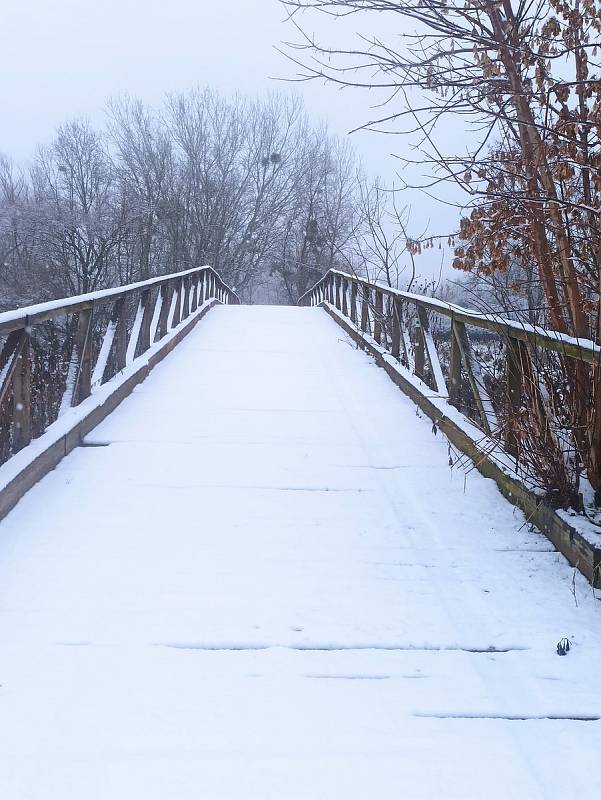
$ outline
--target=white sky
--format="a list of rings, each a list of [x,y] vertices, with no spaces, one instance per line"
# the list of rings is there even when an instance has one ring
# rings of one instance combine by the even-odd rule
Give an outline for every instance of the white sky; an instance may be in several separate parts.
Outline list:
[[[208,85],[227,93],[237,91],[252,94],[274,88],[290,88],[272,81],[272,77],[292,77],[296,68],[274,49],[284,40],[294,38],[294,29],[282,22],[286,13],[276,0],[103,0],[4,0],[0,21],[0,107],[2,111],[0,150],[20,163],[29,159],[37,143],[50,141],[57,126],[69,118],[84,116],[101,125],[106,99],[118,93],[130,93],[151,104],[159,104],[166,92],[185,90],[197,85]],[[303,95],[308,111],[317,119],[326,118],[332,131],[343,135],[370,117],[370,94],[313,83],[295,85]],[[404,145],[398,138],[363,132],[352,136],[353,145],[370,173],[391,183],[399,165],[390,154]],[[415,235],[428,225],[431,233],[446,232],[456,225],[457,214],[416,192],[402,202],[411,205]],[[314,15],[305,22],[309,31],[325,32],[323,19]],[[441,253],[433,251],[423,261],[435,259],[437,271]]]

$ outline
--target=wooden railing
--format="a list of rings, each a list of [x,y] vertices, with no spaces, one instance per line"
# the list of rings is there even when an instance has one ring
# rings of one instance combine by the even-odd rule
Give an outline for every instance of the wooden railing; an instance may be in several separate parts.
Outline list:
[[[537,348],[556,353],[574,360],[599,366],[601,362],[601,348],[590,340],[579,340],[556,332],[509,320],[495,314],[482,313],[433,298],[399,290],[336,270],[331,270],[299,299],[300,305],[330,304],[364,334],[367,334],[438,394],[447,398],[451,404],[465,411],[464,376],[474,401],[471,417],[485,433],[502,439],[506,450],[513,455],[517,455],[517,443],[512,428],[499,422],[497,411],[502,409],[518,414],[526,381],[532,381],[532,352]],[[468,331],[469,327],[500,334],[504,342],[505,376],[503,397],[492,396],[479,361],[475,355]],[[444,371],[430,327],[433,314],[447,319],[445,335],[439,338],[449,343]]]
[[[124,286],[44,303],[0,313],[0,382],[0,463],[29,444],[70,407],[79,405],[105,383],[166,336],[211,298],[221,303],[238,304],[240,300],[211,267],[201,267]]]

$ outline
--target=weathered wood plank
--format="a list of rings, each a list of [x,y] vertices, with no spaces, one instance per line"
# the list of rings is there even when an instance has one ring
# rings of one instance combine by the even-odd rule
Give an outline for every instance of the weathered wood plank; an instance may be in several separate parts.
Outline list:
[[[160,287],[161,306],[157,328],[155,337],[155,341],[160,341],[168,333],[168,319],[171,306],[172,292],[171,284],[167,283]]]
[[[27,335],[25,329],[10,332],[0,354],[0,403],[3,401],[12,384],[13,375],[18,363],[18,359],[27,340]]]
[[[145,289],[141,295],[140,302],[143,310],[143,314],[135,354],[136,357],[147,351],[151,344],[151,327],[155,306],[152,302],[152,293],[150,289]]]
[[[343,278],[341,282],[342,309],[341,309],[344,316],[348,316],[348,280]]]
[[[370,290],[369,286],[363,285],[362,295],[361,318],[361,330],[364,332],[368,332],[369,322],[369,318]]]
[[[350,314],[351,320],[355,325],[357,322],[357,283],[352,280],[350,290]]]
[[[413,333],[413,356],[414,354],[413,370],[414,374],[422,380],[425,380],[425,366],[426,362],[425,353],[425,344],[421,329],[421,322],[418,317],[414,322]]]
[[[93,308],[82,310],[79,315],[78,324],[75,339],[75,351],[78,364],[76,377],[72,400],[72,405],[77,405],[91,394],[93,331]]]
[[[373,335],[375,340],[380,345],[382,341],[382,330],[383,308],[383,296],[382,292],[376,289],[374,292],[375,297],[374,310],[374,331]]]
[[[17,361],[13,376],[13,410],[12,433],[12,452],[17,453],[31,442],[31,358],[29,334],[25,333],[24,339]]]
[[[473,354],[464,322],[456,320],[452,330],[461,354],[462,363],[472,390],[473,395],[483,428],[489,434],[498,427],[498,423],[492,402],[487,392],[480,366]]]
[[[513,338],[509,338],[506,343],[506,380],[507,408],[509,416],[514,419],[519,415],[521,406],[524,381],[524,359],[526,355],[524,351],[525,344]],[[504,445],[507,452],[517,458],[519,450],[519,442],[510,418],[504,430]]]
[[[418,307],[418,314],[420,322],[420,327],[424,345],[425,351],[429,364],[433,382],[433,390],[442,395],[448,395],[447,387],[437,351],[430,331],[428,315],[425,309]]]
[[[461,361],[461,354],[457,340],[453,329],[455,324],[453,319],[451,330],[450,341],[449,370],[449,402],[454,406],[460,410],[461,404],[461,386],[462,382]]]

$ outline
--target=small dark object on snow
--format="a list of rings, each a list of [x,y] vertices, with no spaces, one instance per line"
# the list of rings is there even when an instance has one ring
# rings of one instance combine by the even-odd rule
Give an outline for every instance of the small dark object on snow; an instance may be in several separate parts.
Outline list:
[[[557,645],[557,654],[561,656],[565,656],[570,650],[570,643],[568,639],[564,637],[559,642]]]
[[[434,422],[432,427],[432,431],[434,435],[436,435],[438,431],[438,426],[437,428],[436,422]]]

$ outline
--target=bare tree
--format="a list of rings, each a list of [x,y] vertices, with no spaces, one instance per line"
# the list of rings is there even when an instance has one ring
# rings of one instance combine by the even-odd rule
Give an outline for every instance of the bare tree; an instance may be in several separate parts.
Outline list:
[[[599,222],[601,178],[601,86],[596,55],[601,23],[601,4],[596,0],[416,0],[283,0],[300,37],[287,51],[300,68],[299,79],[326,79],[338,85],[375,89],[385,95],[380,116],[365,123],[366,128],[409,135],[418,155],[404,159],[407,166],[418,163],[431,174],[420,185],[431,192],[448,181],[467,194],[455,266],[491,275],[521,264],[544,293],[546,321],[560,332],[584,339],[599,336],[601,233]],[[554,458],[559,472],[565,459],[561,446],[553,447],[553,429],[564,426],[570,430],[576,450],[573,461],[576,487],[580,459],[601,503],[601,389],[599,369],[566,361],[555,366],[557,387],[567,386],[568,398],[550,398],[545,431],[538,428],[540,444]],[[402,34],[396,38],[364,35],[343,46],[324,45],[303,32],[303,12],[313,11],[338,17],[361,16],[364,27],[385,20],[385,30]],[[470,133],[457,148],[448,133],[450,120],[462,119]]]

